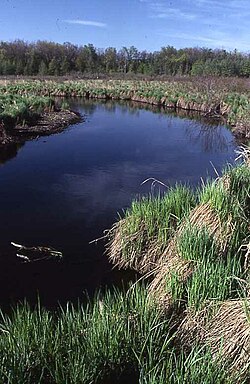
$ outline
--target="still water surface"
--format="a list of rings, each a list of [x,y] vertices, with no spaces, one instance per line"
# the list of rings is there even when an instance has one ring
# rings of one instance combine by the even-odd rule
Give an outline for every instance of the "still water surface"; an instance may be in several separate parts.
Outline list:
[[[27,142],[19,148],[15,145],[6,149],[0,153],[0,208],[1,215],[0,226],[0,259],[2,266],[0,286],[0,299],[2,303],[26,297],[34,301],[38,291],[42,302],[47,305],[53,305],[59,300],[75,299],[81,296],[84,289],[91,293],[94,289],[120,279],[120,274],[112,271],[103,254],[103,244],[88,244],[92,240],[103,235],[103,230],[109,228],[118,217],[117,213],[130,205],[132,199],[151,191],[150,183],[141,184],[145,179],[156,178],[168,186],[180,182],[196,185],[208,175],[216,177],[213,167],[219,172],[226,163],[234,161],[236,144],[230,131],[223,125],[204,124],[204,121],[192,120],[157,110],[147,110],[144,106],[136,107],[132,104],[122,104],[110,102],[95,102],[80,100],[72,102],[72,106],[85,116],[85,122],[69,127],[62,133]],[[11,241],[31,246],[38,245],[50,245],[64,253],[64,262],[56,263],[50,262],[21,265],[14,255],[10,245]]]

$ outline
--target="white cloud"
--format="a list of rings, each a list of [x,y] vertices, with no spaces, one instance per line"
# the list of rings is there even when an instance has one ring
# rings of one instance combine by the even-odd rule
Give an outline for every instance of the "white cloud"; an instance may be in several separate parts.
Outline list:
[[[187,46],[193,46],[195,41],[196,42],[206,43],[215,48],[220,48],[232,50],[236,48],[244,51],[249,50],[249,45],[248,40],[245,40],[237,41],[233,38],[227,37],[228,36],[222,34],[218,34],[218,38],[195,34],[183,33],[179,32],[181,33],[165,33],[161,34],[167,37],[176,39],[187,40],[189,41],[189,45],[188,43]]]
[[[249,0],[219,0],[192,0],[194,5],[201,7],[202,9],[211,10],[220,9],[224,12],[228,12],[229,13],[233,11],[249,11],[250,7]]]
[[[64,20],[65,23],[72,24],[88,26],[92,26],[102,28],[106,28],[107,26],[107,24],[100,22],[96,21],[84,20],[77,19],[74,19],[70,20]]]
[[[196,17],[196,15],[186,12],[180,11],[179,9],[173,8],[169,8],[163,12],[155,15],[156,18],[162,18],[160,19],[167,18],[181,18],[187,20],[194,20]]]
[[[151,17],[155,18],[164,19],[175,19],[194,20],[196,17],[196,15],[185,10],[185,11],[178,8],[174,8],[170,6],[165,2],[161,0],[157,1],[151,0],[139,0],[140,2],[145,3],[149,6],[151,13],[152,11]]]
[[[138,0],[147,7],[149,18],[157,20],[157,28],[160,33],[167,37],[181,41],[188,46],[193,46],[194,44],[208,46],[212,48],[220,48],[232,50],[236,48],[242,51],[250,52],[250,35],[249,28],[250,6],[249,0],[190,0],[186,1],[146,0]],[[176,31],[177,25],[179,33]]]

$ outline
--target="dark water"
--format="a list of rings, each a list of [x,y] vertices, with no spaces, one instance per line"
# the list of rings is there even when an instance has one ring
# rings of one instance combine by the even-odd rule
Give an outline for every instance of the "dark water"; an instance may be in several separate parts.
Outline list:
[[[110,227],[117,218],[117,212],[130,205],[132,198],[151,191],[150,183],[141,184],[145,179],[155,178],[170,186],[179,181],[195,185],[208,175],[216,177],[213,167],[219,172],[228,161],[232,162],[235,157],[234,151],[236,144],[230,132],[226,127],[202,121],[180,117],[155,110],[147,110],[141,104],[139,109],[131,104],[122,104],[82,101],[72,102],[72,106],[86,116],[84,122],[70,127],[62,133],[27,142],[23,145],[9,147],[0,153],[0,210],[1,214],[0,227],[0,259],[1,263],[0,298],[1,304],[27,296],[31,301],[35,299],[38,291],[43,304],[54,305],[57,301],[74,300],[86,289],[91,293],[95,288],[120,281],[122,273],[112,271],[103,254],[103,244],[88,244],[92,240],[101,236],[104,230]],[[21,264],[15,257],[10,245],[11,241],[31,246],[38,245],[48,245],[62,251],[64,255],[63,262],[39,262],[32,264]]]

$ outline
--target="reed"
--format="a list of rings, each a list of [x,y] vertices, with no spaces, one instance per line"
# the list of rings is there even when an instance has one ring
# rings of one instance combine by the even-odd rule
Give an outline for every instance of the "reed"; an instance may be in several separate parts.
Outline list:
[[[190,191],[187,187],[177,186],[161,197],[149,197],[133,203],[131,209],[126,211],[124,216],[109,232],[110,241],[107,249],[110,261],[120,268],[132,268],[151,277],[152,281],[149,287],[149,293],[155,299],[168,311],[172,312],[177,308],[193,307],[197,312],[205,305],[206,301],[215,298],[221,301],[237,297],[237,292],[240,288],[239,280],[246,278],[248,265],[247,248],[244,244],[248,243],[250,221],[249,217],[250,169],[247,163],[238,164],[235,168],[228,167],[221,178],[208,182],[195,192]]]
[[[228,368],[228,364],[219,357],[215,360],[210,352],[209,348],[199,347],[197,346],[188,353],[182,350],[178,354],[174,353],[171,353],[166,361],[162,364],[155,365],[154,367],[146,368],[140,378],[139,384],[163,384],[167,383],[172,384],[180,384],[199,383],[210,384],[216,383],[220,384],[246,383],[248,382],[237,374],[237,373],[230,377],[227,373]]]
[[[0,86],[0,94],[7,94],[52,96],[69,97],[67,96],[106,99],[116,99],[137,101],[156,105],[160,105],[171,108],[178,108],[197,111],[201,112],[207,115],[220,116],[224,118],[228,124],[232,125],[237,130],[239,136],[245,137],[249,137],[249,129],[250,125],[249,116],[249,90],[247,87],[243,88],[227,81],[196,79],[183,79],[180,81],[174,78],[163,81],[102,80],[84,80],[59,82],[53,81],[22,81]]]
[[[33,311],[27,303],[18,306],[9,316],[1,313],[0,328],[1,335],[0,342],[0,382],[7,383],[80,383],[103,382],[112,376],[117,380],[125,372],[136,376],[152,355],[159,356],[159,359],[164,359],[170,348],[172,338],[168,319],[163,319],[162,314],[156,306],[150,301],[145,288],[136,286],[126,292],[108,292],[104,295],[97,294],[94,300],[86,305],[75,308],[70,304],[65,308],[53,314],[39,307]]]
[[[127,382],[143,384],[150,383],[188,383],[192,382],[217,383],[236,383],[235,373],[228,374],[228,364],[218,355],[216,359],[212,358],[213,345],[203,346],[196,346],[189,351],[176,344],[176,337],[174,329],[175,322],[173,318],[166,318],[148,296],[146,287],[137,285],[133,286],[126,292],[108,291],[104,294],[98,293],[93,300],[84,305],[80,305],[76,308],[69,304],[53,313],[41,308],[31,309],[27,303],[20,304],[8,315],[1,313],[0,326],[0,383],[24,383],[59,384],[70,383],[75,384],[84,383],[88,384],[92,383],[103,384],[109,382]]]
[[[40,114],[45,111],[49,111],[54,110],[55,106],[55,102],[51,98],[47,97],[35,96],[22,96],[14,94],[9,95],[9,94],[0,95],[0,123],[4,125],[7,128],[12,128],[16,125],[20,125],[31,124],[36,121]]]

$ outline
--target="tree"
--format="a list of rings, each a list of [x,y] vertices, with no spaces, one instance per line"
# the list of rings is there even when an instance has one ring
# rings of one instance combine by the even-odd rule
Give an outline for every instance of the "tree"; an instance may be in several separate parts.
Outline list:
[[[48,74],[48,70],[47,66],[43,60],[42,60],[39,66],[38,74],[42,76],[44,76]]]
[[[108,73],[113,72],[117,70],[117,52],[115,48],[109,47],[104,52],[103,58],[105,71]]]
[[[53,58],[50,62],[48,68],[48,74],[50,75],[54,75],[58,76],[59,74],[59,66],[55,57],[53,57]]]
[[[70,71],[70,62],[69,64],[68,60],[66,56],[64,56],[60,67],[60,73],[63,75],[68,74]]]

